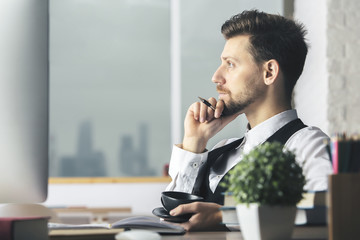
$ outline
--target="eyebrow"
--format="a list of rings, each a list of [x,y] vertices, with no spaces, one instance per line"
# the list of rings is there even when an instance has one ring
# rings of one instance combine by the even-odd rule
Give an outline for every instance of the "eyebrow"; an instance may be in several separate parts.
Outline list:
[[[221,56],[220,58],[225,61],[228,60],[232,60],[236,62],[240,62],[240,59],[234,57],[228,56]]]

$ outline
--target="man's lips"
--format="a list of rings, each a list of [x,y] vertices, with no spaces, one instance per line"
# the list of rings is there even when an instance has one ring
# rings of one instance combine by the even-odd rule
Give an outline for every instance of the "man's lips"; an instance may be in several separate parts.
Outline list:
[[[230,95],[230,92],[226,89],[225,89],[218,85],[216,88],[217,91],[219,95],[218,98],[224,100],[224,98],[228,95]]]
[[[231,92],[229,91],[228,90],[223,88],[219,86],[217,86],[216,89],[219,94],[228,94]]]
[[[226,95],[230,95],[229,92],[225,91],[217,91],[219,95],[219,98],[225,97]]]
[[[228,94],[224,92],[220,92],[217,94],[219,94],[218,98],[221,99]]]

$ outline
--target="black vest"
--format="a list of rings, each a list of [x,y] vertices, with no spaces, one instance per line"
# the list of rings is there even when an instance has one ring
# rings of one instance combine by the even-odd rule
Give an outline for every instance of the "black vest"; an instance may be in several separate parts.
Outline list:
[[[242,138],[231,143],[221,147],[213,150],[209,152],[208,159],[206,165],[200,170],[197,178],[195,182],[194,188],[192,194],[203,196],[206,202],[212,202],[217,203],[223,205],[224,201],[224,197],[223,192],[226,191],[219,183],[214,193],[211,190],[209,186],[209,179],[210,169],[212,165],[217,164],[221,164],[222,160],[227,158],[230,154],[234,153],[235,149],[240,145],[244,138]],[[299,119],[295,119],[285,125],[276,132],[265,141],[268,142],[272,142],[276,141],[285,144],[288,139],[296,132],[307,126]],[[220,183],[224,181],[225,177],[230,172],[227,172],[221,180]]]

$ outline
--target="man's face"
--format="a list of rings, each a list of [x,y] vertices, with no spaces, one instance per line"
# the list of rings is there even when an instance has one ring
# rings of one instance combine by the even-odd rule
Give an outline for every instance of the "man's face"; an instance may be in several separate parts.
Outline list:
[[[225,104],[225,108],[223,112],[224,115],[232,115],[236,113],[243,113],[249,111],[253,108],[252,106],[256,107],[256,102],[264,96],[265,88],[262,69],[256,64],[248,50],[249,44],[249,36],[240,35],[227,40],[221,55],[221,64],[214,74],[212,80],[213,82],[217,84],[217,90],[219,94],[219,99],[223,100]]]

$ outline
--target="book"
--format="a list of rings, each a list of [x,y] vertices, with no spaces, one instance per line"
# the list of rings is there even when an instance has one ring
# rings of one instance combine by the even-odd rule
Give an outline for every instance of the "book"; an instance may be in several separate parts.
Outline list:
[[[224,194],[223,192],[224,198],[224,202],[223,206],[236,206],[237,203],[234,197],[233,198],[233,193],[231,192],[225,192]]]
[[[327,224],[327,205],[326,203],[327,191],[308,191],[303,194],[303,198],[297,205],[298,210],[297,211],[295,222],[296,225],[323,225]]]
[[[93,223],[91,224],[75,224],[57,223],[49,222],[48,225],[49,230],[56,230],[71,229],[75,230],[80,229],[109,229],[111,228],[111,224],[106,223],[100,224]]]
[[[297,211],[295,221],[295,225],[325,225],[327,222],[327,207],[325,206],[315,206],[317,207],[305,209],[307,208],[298,208]],[[224,224],[228,227],[232,227],[238,225],[240,225],[239,224],[237,216],[236,207],[222,207],[221,206],[220,211],[222,211],[222,224]]]
[[[69,228],[67,229],[62,229],[50,230],[49,232],[49,236],[50,240],[104,240],[114,240],[116,234],[117,234],[121,232],[125,230],[121,229],[117,229],[95,228]]]
[[[295,221],[295,225],[325,225],[327,222],[327,212],[326,199],[327,191],[308,191],[303,193],[303,198],[297,205],[297,211]],[[236,206],[236,202],[231,193],[226,193],[224,196],[224,205],[219,209],[222,213],[222,223],[229,227],[239,225],[237,217]]]
[[[236,207],[234,206],[223,206],[219,209],[222,213],[222,224],[227,225],[225,226],[239,225],[239,224],[237,216]]]
[[[53,223],[49,223],[49,234],[51,240],[62,239],[66,236],[66,239],[88,239],[88,237],[92,237],[92,239],[105,239],[106,237],[114,239],[114,235],[122,231],[126,230],[137,229],[150,230],[158,233],[161,235],[180,235],[185,234],[185,230],[181,226],[175,225],[159,219],[160,218],[149,216],[137,216],[123,219],[110,224],[69,224]]]
[[[316,206],[312,208],[298,208],[297,211],[295,221],[295,225],[326,225],[327,223],[327,207],[325,206]]]
[[[48,218],[40,217],[8,217],[4,218],[0,218],[0,240],[27,240],[31,239],[42,240],[48,240],[48,228],[47,226],[48,222]]]
[[[229,227],[239,226],[239,224],[236,211],[236,205],[237,203],[234,197],[233,196],[232,192],[226,192],[222,193],[224,196],[224,204],[219,210],[221,211],[222,215],[222,225],[223,223],[226,227],[231,228]]]
[[[175,224],[162,220],[161,219],[157,217],[147,216],[138,216],[136,217],[132,217],[123,219],[116,222],[112,224],[113,229],[114,228],[122,228],[130,230],[131,229],[140,229],[151,230],[157,232],[162,235],[181,235],[186,233],[185,229],[179,225],[175,225]]]
[[[298,208],[312,208],[316,206],[326,206],[326,199],[327,191],[308,191],[303,193],[303,198],[297,205]]]

